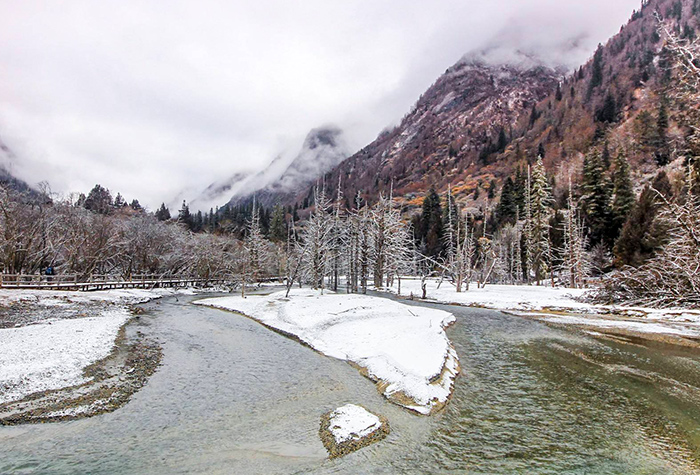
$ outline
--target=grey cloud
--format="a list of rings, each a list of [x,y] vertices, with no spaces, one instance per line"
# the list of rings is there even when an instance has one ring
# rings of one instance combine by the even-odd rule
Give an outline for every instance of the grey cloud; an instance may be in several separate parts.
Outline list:
[[[347,2],[266,0],[253,2],[204,0],[199,2],[83,1],[51,2],[28,0],[5,6],[0,23],[0,68],[4,75],[0,90],[0,138],[17,153],[16,172],[31,183],[47,180],[59,191],[89,190],[97,182],[130,198],[138,198],[153,209],[185,189],[203,189],[211,183],[238,172],[261,170],[276,156],[297,152],[309,130],[327,122],[341,125],[352,148],[359,148],[408,111],[415,100],[442,72],[471,50],[521,50],[542,56],[545,60],[573,67],[591,55],[596,45],[615,33],[638,5],[638,0],[610,1],[498,0],[489,2],[459,1],[382,1],[356,0]]]

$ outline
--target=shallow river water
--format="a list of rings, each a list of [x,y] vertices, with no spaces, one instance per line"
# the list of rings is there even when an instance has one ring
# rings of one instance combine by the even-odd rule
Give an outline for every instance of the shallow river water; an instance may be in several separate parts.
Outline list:
[[[491,311],[443,306],[457,316],[457,323],[447,331],[460,356],[463,372],[457,381],[454,397],[445,412],[430,418],[414,415],[382,399],[372,383],[344,362],[325,357],[240,315],[187,304],[190,298],[149,303],[148,310],[132,328],[159,340],[164,348],[163,365],[126,406],[110,414],[72,422],[0,428],[0,473],[352,473],[677,474],[700,473],[700,353],[676,348],[614,342]],[[389,418],[392,433],[386,440],[338,460],[329,461],[318,436],[320,414],[346,403],[358,403]]]

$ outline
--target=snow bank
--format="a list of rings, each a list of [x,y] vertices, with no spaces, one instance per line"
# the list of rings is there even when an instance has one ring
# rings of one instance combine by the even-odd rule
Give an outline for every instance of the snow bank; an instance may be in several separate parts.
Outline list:
[[[99,291],[82,292],[33,289],[0,289],[0,305],[8,305],[14,303],[36,303],[46,306],[60,306],[74,304],[97,303],[107,303],[121,305],[132,305],[146,302],[158,298],[179,294],[191,295],[196,292],[191,289],[155,288],[157,289],[115,289]]]
[[[380,418],[361,407],[353,404],[348,404],[331,412],[329,416],[330,425],[329,430],[333,436],[337,444],[353,439],[358,439],[363,438],[380,429],[381,425]]]
[[[700,328],[696,329],[670,326],[672,325],[669,323],[639,322],[626,320],[613,320],[598,318],[589,318],[561,315],[545,315],[539,317],[540,320],[558,324],[593,326],[597,328],[626,330],[643,333],[665,334],[686,337],[700,337]]]
[[[0,330],[0,404],[21,399],[31,393],[58,389],[83,383],[87,381],[83,374],[83,368],[109,355],[120,327],[129,319],[130,315],[125,309],[118,308],[103,312],[101,316],[75,319],[54,320],[41,324]]]
[[[359,295],[342,295],[295,288],[286,299],[284,291],[265,296],[229,297],[200,300],[195,303],[224,309],[241,313],[277,330],[293,335],[323,354],[352,362],[366,369],[368,376],[379,383],[380,389],[389,400],[423,414],[428,414],[444,405],[451,393],[454,379],[459,370],[457,355],[443,329],[456,320],[452,314],[440,310],[410,306],[382,298]]]
[[[438,280],[426,280],[426,298],[445,303],[455,303],[470,306],[477,306],[500,310],[541,310],[546,308],[557,309],[573,309],[579,311],[586,311],[592,309],[592,305],[574,300],[584,295],[590,289],[573,289],[538,286],[488,285],[480,290],[475,283],[471,284],[469,290],[457,293],[454,285],[445,280],[438,289]],[[422,297],[421,283],[418,279],[401,279],[401,295],[406,296],[412,293],[416,297]],[[395,280],[393,288],[388,289],[393,293],[397,293],[399,281]]]
[[[594,305],[576,300],[591,290],[518,285],[488,285],[480,290],[476,284],[471,284],[469,290],[458,293],[453,285],[445,280],[438,290],[438,281],[434,279],[426,280],[426,297],[441,303],[456,304],[481,307],[518,313],[554,323],[578,325],[586,325],[610,329],[621,329],[645,333],[665,334],[688,337],[700,337],[700,311],[681,309],[657,309],[642,307],[632,307],[609,305]],[[421,282],[416,279],[401,279],[401,295],[406,296],[412,294],[417,297],[422,297]],[[574,316],[543,314],[542,311],[560,311],[584,316]],[[398,282],[395,280],[394,286],[388,290],[393,293],[398,292]],[[616,319],[603,318],[608,315]]]

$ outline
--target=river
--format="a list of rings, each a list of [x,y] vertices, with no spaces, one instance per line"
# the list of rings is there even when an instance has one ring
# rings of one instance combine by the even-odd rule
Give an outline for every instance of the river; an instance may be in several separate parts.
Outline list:
[[[458,322],[447,331],[460,356],[463,372],[457,380],[453,399],[443,413],[430,418],[414,415],[382,399],[371,382],[348,364],[321,355],[240,315],[189,304],[191,297],[150,302],[145,313],[128,331],[140,331],[160,341],[164,348],[163,365],[127,405],[112,413],[70,422],[0,428],[0,473],[261,473],[390,473],[677,474],[700,473],[700,355],[695,351],[666,346],[617,342],[571,331],[552,328],[542,323],[489,310],[436,306],[454,312]],[[320,414],[347,403],[357,403],[388,418],[393,432],[386,440],[340,459],[329,461],[318,436]]]

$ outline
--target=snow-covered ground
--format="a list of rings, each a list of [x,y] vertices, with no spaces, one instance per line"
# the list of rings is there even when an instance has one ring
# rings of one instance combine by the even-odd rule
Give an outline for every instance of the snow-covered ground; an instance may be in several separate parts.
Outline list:
[[[32,393],[77,385],[86,381],[82,371],[85,367],[107,356],[111,351],[119,329],[130,317],[129,312],[121,308],[115,308],[95,317],[49,321],[44,323],[16,328],[0,329],[0,404],[21,399]]]
[[[381,421],[378,417],[359,406],[352,404],[347,404],[331,412],[329,418],[329,430],[338,444],[354,439],[361,439],[380,429],[381,427]]]
[[[587,325],[610,329],[620,329],[643,333],[654,333],[690,337],[700,337],[700,310],[674,309],[660,309],[606,305],[596,305],[578,301],[589,289],[554,288],[545,286],[505,285],[489,285],[480,289],[474,282],[470,286],[470,290],[457,293],[454,285],[444,280],[439,287],[437,279],[428,279],[426,297],[437,302],[481,307],[517,313],[523,315],[534,316],[542,320],[560,324]],[[419,279],[405,279],[401,280],[401,296],[412,295],[418,298],[422,296],[421,283]],[[397,280],[389,291],[396,294],[398,290]],[[561,312],[575,315],[555,315],[546,312]]]
[[[456,320],[452,314],[440,310],[410,306],[379,297],[327,293],[306,289],[294,289],[286,299],[284,290],[266,296],[228,297],[201,300],[196,303],[241,313],[285,333],[294,335],[323,354],[352,362],[366,369],[369,377],[380,383],[384,395],[390,400],[420,413],[428,414],[445,403],[451,393],[454,379],[459,370],[457,355],[443,329]]]
[[[47,306],[65,306],[73,304],[94,303],[107,303],[121,305],[131,305],[146,302],[158,298],[174,295],[195,295],[196,290],[189,288],[157,288],[152,290],[142,289],[116,289],[99,291],[83,292],[69,291],[14,289],[0,289],[0,306],[16,303],[36,303]]]
[[[119,329],[131,316],[127,306],[170,295],[190,295],[196,292],[192,289],[124,289],[89,292],[12,289],[0,289],[0,379],[0,404],[21,399],[32,393],[68,387],[86,382],[83,372],[84,368],[109,355],[114,345]]]

